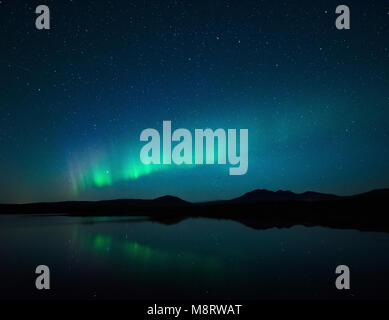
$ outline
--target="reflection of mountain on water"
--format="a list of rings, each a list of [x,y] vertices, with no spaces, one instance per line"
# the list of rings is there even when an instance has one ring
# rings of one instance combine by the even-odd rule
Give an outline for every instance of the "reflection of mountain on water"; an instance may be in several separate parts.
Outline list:
[[[75,202],[42,203],[22,204],[6,204],[0,205],[0,214],[18,214],[22,213],[53,214],[62,214],[78,216],[143,216],[151,217],[146,219],[166,224],[175,224],[188,217],[204,217],[234,220],[254,229],[287,228],[297,225],[314,226],[322,226],[334,228],[356,229],[363,231],[376,231],[389,232],[389,220],[387,212],[387,199],[389,199],[389,189],[383,189],[353,196],[343,197],[334,195],[311,192],[298,194],[288,191],[279,191],[255,190],[235,199],[229,200],[204,203],[190,203],[176,197],[166,196],[151,200],[133,200],[129,199],[89,202],[85,201]]]

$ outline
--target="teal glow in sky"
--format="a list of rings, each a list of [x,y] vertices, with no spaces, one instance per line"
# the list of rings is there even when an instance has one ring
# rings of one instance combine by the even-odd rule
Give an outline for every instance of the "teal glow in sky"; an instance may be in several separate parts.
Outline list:
[[[298,2],[242,1],[199,2],[195,1],[106,2],[88,1],[47,1],[53,14],[51,31],[36,31],[33,19],[35,7],[28,2],[15,6],[5,0],[0,5],[0,75],[0,202],[17,202],[127,198],[152,198],[168,194],[195,201],[233,198],[256,188],[275,190],[288,189],[297,192],[309,190],[342,194],[350,194],[389,186],[389,14],[389,6],[381,1],[354,1],[351,5],[351,31],[337,31],[335,25],[337,0],[318,3],[303,0]],[[162,120],[171,120],[173,129],[249,129],[249,166],[247,174],[233,177],[228,174],[229,165],[148,165],[140,163],[139,152],[144,143],[138,141],[141,130],[148,128],[162,129]]]

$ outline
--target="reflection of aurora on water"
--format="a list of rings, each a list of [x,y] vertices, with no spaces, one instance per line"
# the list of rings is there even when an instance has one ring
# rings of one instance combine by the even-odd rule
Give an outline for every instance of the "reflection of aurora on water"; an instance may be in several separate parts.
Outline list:
[[[111,236],[101,234],[93,235],[83,234],[81,238],[79,233],[78,235],[81,245],[89,251],[101,257],[106,257],[117,254],[129,259],[130,261],[143,266],[152,265],[156,265],[166,267],[171,267],[187,269],[194,268],[198,271],[209,272],[213,272],[219,270],[221,267],[221,260],[217,257],[195,253],[189,251],[157,249],[147,245],[140,244],[139,242],[116,238]]]

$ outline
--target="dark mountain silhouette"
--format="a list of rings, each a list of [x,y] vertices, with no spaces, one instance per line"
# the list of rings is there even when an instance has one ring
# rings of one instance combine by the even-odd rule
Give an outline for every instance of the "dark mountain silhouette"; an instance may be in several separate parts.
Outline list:
[[[368,192],[348,197],[348,198],[352,199],[377,200],[385,200],[389,201],[389,189],[376,189],[378,190],[373,190]]]
[[[350,196],[340,196],[309,191],[302,193],[296,193],[289,191],[277,190],[279,191],[271,191],[263,189],[256,189],[241,196],[230,200],[224,200],[202,203],[194,203],[186,201],[178,197],[168,195],[159,197],[151,200],[145,199],[121,199],[93,201],[74,201],[52,202],[43,202],[20,204],[0,204],[0,214],[9,213],[16,210],[20,213],[20,209],[29,211],[37,209],[39,214],[39,209],[51,209],[66,208],[65,213],[67,209],[78,208],[100,208],[139,207],[154,207],[162,205],[166,206],[199,206],[203,207],[209,205],[209,206],[233,204],[277,203],[288,202],[317,202],[341,200],[351,200],[355,201],[362,200],[389,200],[389,189],[381,189],[373,190],[368,192]]]
[[[232,219],[252,228],[259,229],[264,229],[276,227],[281,228],[290,227],[295,225],[314,226],[322,226],[336,228],[348,228],[366,231],[378,231],[389,232],[389,216],[388,211],[389,189],[381,189],[347,197],[313,192],[307,192],[298,194],[290,191],[281,191],[255,190],[235,199],[203,203],[191,203],[174,196],[164,196],[152,200],[126,199],[95,201],[81,201],[17,204],[0,204],[0,214],[58,214],[82,216],[148,216],[151,220],[167,224],[173,224],[189,217],[204,217],[222,219]]]
[[[168,205],[186,205],[190,203],[180,198],[168,195],[166,196],[159,197],[153,200],[152,201],[153,204]]]
[[[280,190],[275,192],[261,189],[259,189],[247,193],[235,199],[232,199],[231,202],[238,203],[268,202],[296,201],[319,201],[334,200],[340,198],[335,195],[319,193],[310,191],[299,194],[290,191],[286,191]]]

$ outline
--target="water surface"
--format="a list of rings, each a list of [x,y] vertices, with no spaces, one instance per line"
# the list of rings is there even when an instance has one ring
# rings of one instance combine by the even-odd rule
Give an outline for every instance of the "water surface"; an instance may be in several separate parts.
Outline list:
[[[389,255],[389,234],[359,231],[297,226],[287,229],[254,230],[235,221],[198,218],[190,218],[176,224],[168,225],[150,221],[143,217],[79,217],[27,215],[0,216],[1,298],[48,298],[129,299],[264,299],[389,298]],[[351,291],[338,291],[335,287],[335,267],[341,264],[349,265],[351,272]],[[51,290],[44,292],[35,290],[35,267],[42,264],[49,266],[51,273]]]

